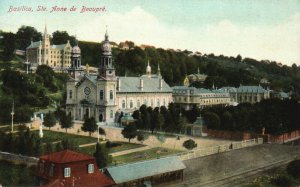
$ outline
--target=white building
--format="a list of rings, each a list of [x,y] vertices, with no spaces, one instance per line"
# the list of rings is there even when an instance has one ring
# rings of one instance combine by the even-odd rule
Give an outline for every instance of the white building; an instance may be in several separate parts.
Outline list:
[[[95,117],[97,122],[106,122],[111,124],[117,120],[121,112],[129,113],[139,108],[143,104],[153,107],[168,106],[171,101],[172,103],[172,90],[169,86],[163,79],[158,68],[158,75],[152,75],[149,62],[146,71],[146,75],[139,77],[117,77],[115,74],[115,69],[113,65],[112,51],[107,32],[106,32],[104,41],[102,45],[101,57],[97,74],[82,73],[81,64],[81,54],[78,45],[73,48],[71,56],[71,67],[69,70],[70,77],[67,83],[67,94],[66,107],[67,113],[71,115],[74,120],[84,120],[85,117]]]
[[[50,36],[47,32],[47,29],[45,25],[45,29],[43,34],[42,41],[32,42],[31,43],[26,49],[26,55],[27,59],[32,67],[35,68],[39,65],[47,65],[49,66],[56,71],[60,71],[65,70],[70,67],[71,63],[71,52],[72,48],[69,42],[69,40],[66,44],[56,45],[51,45],[50,42]]]

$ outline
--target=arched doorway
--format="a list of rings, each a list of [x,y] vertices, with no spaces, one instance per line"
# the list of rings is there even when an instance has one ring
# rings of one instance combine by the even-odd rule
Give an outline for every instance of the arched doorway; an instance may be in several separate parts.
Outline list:
[[[99,115],[99,122],[103,122],[103,114],[101,112]]]
[[[89,108],[86,108],[85,114],[85,118],[89,118]]]

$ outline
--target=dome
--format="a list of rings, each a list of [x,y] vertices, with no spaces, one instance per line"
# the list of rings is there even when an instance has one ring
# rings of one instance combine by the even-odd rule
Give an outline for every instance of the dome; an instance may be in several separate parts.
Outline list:
[[[78,45],[74,46],[72,49],[72,53],[75,54],[80,54],[81,52],[81,51]]]
[[[105,53],[110,53],[111,51],[111,46],[109,42],[110,41],[104,41],[102,45],[102,51]]]

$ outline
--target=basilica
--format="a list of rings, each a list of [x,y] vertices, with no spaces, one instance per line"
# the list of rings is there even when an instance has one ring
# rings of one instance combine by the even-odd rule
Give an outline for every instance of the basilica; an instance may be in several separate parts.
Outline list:
[[[113,60],[111,47],[107,30],[101,48],[101,53],[99,50],[99,55],[101,55],[101,59],[98,65],[98,73],[94,73],[84,72],[81,66],[81,51],[77,43],[72,49],[71,54],[71,65],[69,69],[69,78],[66,87],[67,92],[66,107],[67,114],[69,114],[74,118],[72,119],[82,121],[87,117],[94,117],[97,122],[105,122],[110,125],[113,125],[118,119],[121,113],[130,113],[140,108],[140,106],[144,104],[153,108],[163,106],[168,106],[172,101],[172,90],[164,80],[160,73],[160,69],[158,65],[158,74],[151,74],[151,67],[148,61],[148,65],[146,69],[146,74],[139,77],[119,77],[115,75],[115,69],[113,65]]]

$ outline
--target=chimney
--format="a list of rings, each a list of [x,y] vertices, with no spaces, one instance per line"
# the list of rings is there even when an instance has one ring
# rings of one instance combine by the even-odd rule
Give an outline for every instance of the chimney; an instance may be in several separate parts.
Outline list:
[[[117,79],[117,91],[120,91],[121,81],[119,77]]]
[[[159,87],[160,91],[162,88],[163,80],[161,79],[159,79]]]
[[[143,80],[143,79],[140,79],[140,89],[143,90],[143,85],[144,87]]]

